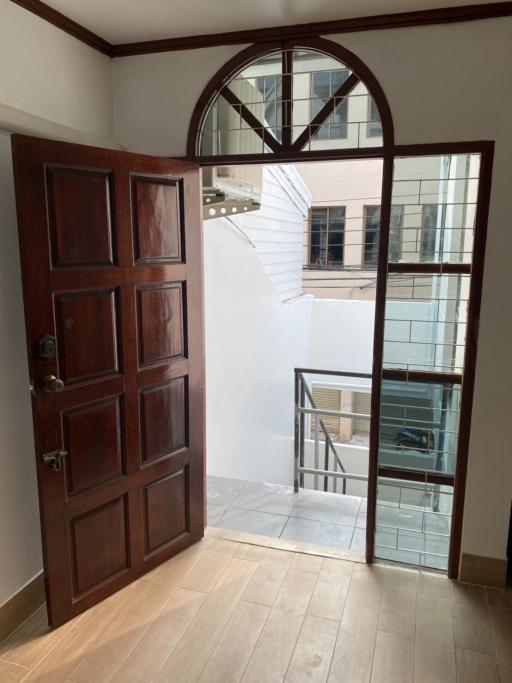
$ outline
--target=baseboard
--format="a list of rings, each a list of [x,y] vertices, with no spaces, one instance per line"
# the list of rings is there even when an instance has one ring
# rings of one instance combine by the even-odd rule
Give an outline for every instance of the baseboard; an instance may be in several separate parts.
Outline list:
[[[43,572],[32,580],[10,599],[4,605],[0,606],[0,642],[20,625],[39,607],[45,602],[45,593]]]
[[[482,585],[500,587],[505,587],[507,582],[507,560],[503,559],[493,558],[463,553],[461,558],[459,579],[464,582]]]

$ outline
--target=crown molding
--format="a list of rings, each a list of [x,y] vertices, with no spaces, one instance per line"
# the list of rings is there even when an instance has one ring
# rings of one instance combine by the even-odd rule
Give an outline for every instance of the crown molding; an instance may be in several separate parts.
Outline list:
[[[295,40],[322,35],[431,25],[482,20],[486,19],[512,16],[512,1],[469,5],[395,13],[276,27],[172,38],[128,43],[114,45],[49,6],[40,0],[11,0],[11,1],[44,19],[86,44],[111,57],[119,57],[238,44],[265,43],[275,40]]]

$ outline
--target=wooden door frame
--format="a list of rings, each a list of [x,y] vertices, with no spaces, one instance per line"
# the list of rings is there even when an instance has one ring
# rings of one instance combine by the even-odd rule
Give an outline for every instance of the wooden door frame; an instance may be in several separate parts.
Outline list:
[[[388,249],[394,161],[397,157],[429,156],[455,154],[480,154],[480,168],[474,241],[463,377],[457,457],[453,488],[453,508],[447,576],[456,579],[459,573],[465,495],[478,340],[478,331],[481,303],[484,261],[493,167],[494,140],[398,145],[393,143],[380,148],[349,150],[298,152],[281,155],[272,154],[262,155],[246,154],[203,158],[196,156],[186,158],[204,167],[234,165],[297,163],[320,161],[341,161],[366,159],[383,160],[381,199],[381,217],[376,289],[376,304],[374,328],[368,485],[368,502],[365,555],[367,563],[374,563],[374,532],[376,519],[379,431],[379,420],[382,380],[386,289],[388,271]],[[460,383],[460,376],[441,373],[429,373],[429,380]],[[407,478],[423,482],[426,476],[407,470]],[[444,272],[452,271],[451,264],[438,269]],[[439,483],[446,483],[443,478],[432,476]],[[406,374],[413,380],[412,372]]]

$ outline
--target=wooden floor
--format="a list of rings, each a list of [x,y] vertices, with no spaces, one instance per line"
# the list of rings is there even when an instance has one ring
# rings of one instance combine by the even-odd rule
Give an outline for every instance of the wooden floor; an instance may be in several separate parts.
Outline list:
[[[439,576],[255,546],[222,539],[213,532],[200,543],[56,631],[48,631],[43,607],[0,646],[0,683],[36,682],[99,683],[110,681],[118,683],[181,681],[264,683],[268,681],[320,682],[430,682],[487,683],[512,681],[512,592],[453,583]]]

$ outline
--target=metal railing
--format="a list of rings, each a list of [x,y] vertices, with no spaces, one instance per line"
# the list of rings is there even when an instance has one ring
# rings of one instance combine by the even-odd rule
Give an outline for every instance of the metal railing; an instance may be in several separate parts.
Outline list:
[[[343,464],[341,457],[325,424],[321,417],[349,418],[363,420],[370,420],[370,415],[344,411],[320,410],[317,406],[307,381],[304,375],[328,376],[363,379],[371,379],[372,374],[295,368],[295,420],[294,443],[294,489],[297,494],[299,488],[304,488],[304,474],[311,474],[314,478],[314,488],[318,491],[320,478],[323,478],[323,490],[328,491],[329,477],[333,480],[333,492],[337,492],[338,479],[342,480],[342,494],[346,494],[346,480],[368,481],[368,475],[348,473]],[[314,427],[314,467],[305,467],[306,417],[307,415],[316,416]],[[323,469],[320,465],[321,456],[319,451],[323,447]],[[323,434],[323,446],[321,446],[320,434]]]

